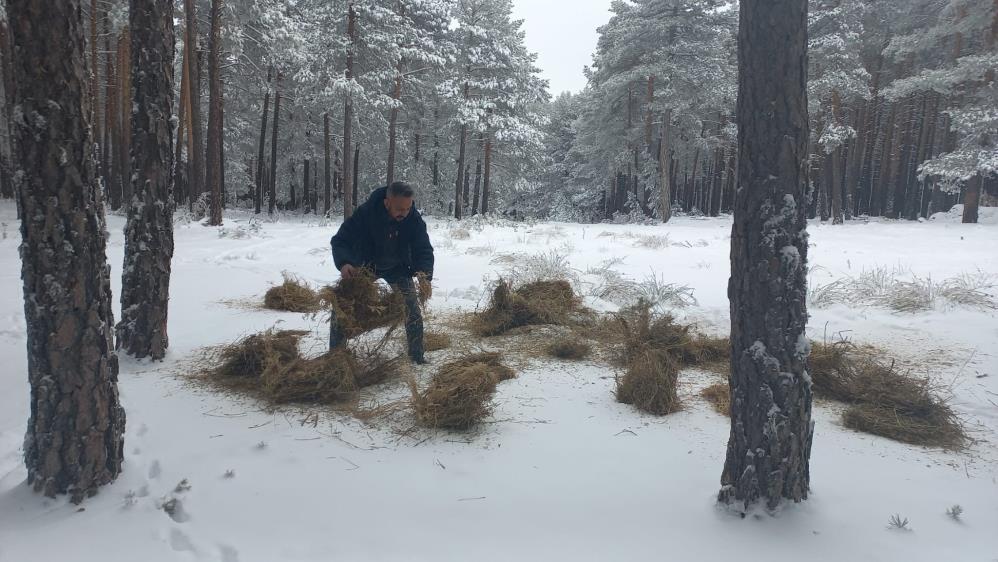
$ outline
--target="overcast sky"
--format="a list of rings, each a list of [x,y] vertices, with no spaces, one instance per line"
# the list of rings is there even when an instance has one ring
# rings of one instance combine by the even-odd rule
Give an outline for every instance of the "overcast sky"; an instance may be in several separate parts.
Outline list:
[[[587,84],[583,74],[583,67],[591,62],[591,55],[596,47],[597,35],[596,28],[606,23],[610,18],[609,8],[612,0],[514,0],[514,16],[525,20],[523,25],[526,35],[526,46],[530,51],[538,53],[537,63],[550,83],[550,91],[553,97],[566,90],[577,92]]]

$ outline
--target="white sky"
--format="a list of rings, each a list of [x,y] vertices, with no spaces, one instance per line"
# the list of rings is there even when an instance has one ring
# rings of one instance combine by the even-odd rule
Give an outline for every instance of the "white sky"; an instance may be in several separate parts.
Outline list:
[[[524,19],[523,28],[526,34],[526,46],[530,51],[538,53],[537,65],[542,69],[544,77],[550,80],[550,92],[553,97],[564,91],[579,92],[586,84],[582,68],[591,62],[591,56],[596,47],[597,37],[596,28],[606,23],[610,18],[609,8],[612,0],[514,0],[513,17]]]

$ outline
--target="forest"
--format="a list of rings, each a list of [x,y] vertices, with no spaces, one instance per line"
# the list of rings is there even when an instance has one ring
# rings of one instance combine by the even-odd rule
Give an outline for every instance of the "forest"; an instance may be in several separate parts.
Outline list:
[[[586,73],[589,85],[581,92],[549,92],[509,0],[213,1],[176,1],[174,54],[175,198],[180,209],[219,225],[223,208],[252,208],[258,213],[347,213],[373,188],[401,178],[420,188],[420,207],[434,214],[458,217],[490,212],[573,221],[668,219],[675,212],[715,216],[732,210],[736,161],[737,8],[723,0],[615,0]],[[994,83],[998,5],[980,0],[811,0],[809,8],[809,216],[839,222],[864,215],[913,220],[963,204],[966,221],[974,223],[978,205],[992,205],[998,195],[998,95]],[[129,203],[131,43],[126,1],[93,0],[83,3],[90,102],[98,173],[110,208],[115,212]],[[1,193],[10,198],[11,58],[8,29],[0,28],[5,87],[0,121]]]

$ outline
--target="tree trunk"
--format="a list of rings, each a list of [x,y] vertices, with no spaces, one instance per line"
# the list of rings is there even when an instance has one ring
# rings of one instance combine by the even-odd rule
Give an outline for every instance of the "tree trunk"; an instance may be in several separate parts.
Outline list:
[[[174,203],[183,202],[186,191],[184,181],[183,153],[185,134],[185,127],[187,119],[189,101],[188,62],[185,49],[182,53],[180,99],[178,106],[178,119],[174,154],[173,187]]]
[[[124,264],[122,270],[121,319],[116,328],[117,347],[138,358],[163,359],[168,346],[167,323],[171,261],[173,253],[172,131],[174,35],[172,0],[131,0],[129,10],[129,28],[140,48],[134,50],[131,62],[136,80],[134,89],[135,117],[132,123],[132,142],[134,151],[131,173],[134,204],[129,207],[125,238]]]
[[[304,159],[303,172],[303,187],[302,192],[303,214],[308,214],[311,210],[310,175],[310,159]]]
[[[9,28],[7,20],[0,20],[0,197],[7,198],[14,198],[14,192],[11,173],[13,168],[12,151],[12,122],[11,101],[14,93],[10,79],[12,71],[11,65]]]
[[[745,511],[760,500],[773,511],[785,500],[798,502],[807,498],[809,487],[809,463],[813,431],[811,382],[807,370],[808,349],[805,331],[807,320],[806,299],[807,241],[805,207],[807,184],[806,158],[809,132],[807,109],[807,0],[743,0],[740,5],[739,52],[739,90],[737,106],[739,154],[739,188],[735,197],[729,290],[731,321],[731,427],[719,500]]]
[[[466,123],[462,123],[460,131],[459,142],[459,156],[457,162],[457,175],[455,187],[454,212],[456,219],[462,219],[463,203],[462,193],[464,181],[464,177],[466,154],[466,147],[467,131],[468,127]],[[469,84],[465,82],[463,91],[465,101],[469,98]]]
[[[265,158],[265,146],[267,127],[267,123],[269,114],[270,86],[273,69],[268,67],[268,88],[265,94],[263,109],[261,119],[261,126],[258,147],[258,156],[254,197],[254,202],[255,214],[262,213],[263,187],[266,182],[264,178]],[[328,132],[328,116],[327,114],[326,124]]]
[[[391,185],[394,181],[396,155],[398,110],[397,106],[400,102],[402,89],[402,69],[403,63],[401,59],[397,65],[395,82],[392,97],[395,103],[390,113],[389,128],[389,139],[387,165],[387,181],[386,185]]]
[[[95,158],[98,162],[102,161],[101,152],[104,148],[101,144],[102,134],[99,113],[100,104],[99,99],[100,90],[99,79],[99,64],[97,47],[98,41],[98,18],[101,11],[97,0],[91,0],[89,17],[90,33],[89,38],[90,56],[88,68],[89,74],[89,82],[90,110],[88,116],[94,135]],[[103,171],[98,169],[97,173],[98,178]]]
[[[474,190],[472,210],[472,215],[476,215],[479,213],[480,205],[480,198],[482,174],[482,161],[480,155],[476,162],[475,185]],[[484,145],[482,142],[481,147],[481,151],[484,151]]]
[[[207,167],[204,187],[210,192],[210,204],[209,225],[218,226],[222,224],[222,199],[221,170],[223,93],[220,72],[220,43],[221,13],[223,0],[211,0],[209,50],[209,115],[207,149]]]
[[[672,185],[670,171],[670,164],[671,158],[669,144],[671,128],[672,109],[667,109],[664,115],[661,130],[661,139],[659,151],[660,192],[659,199],[659,212],[663,223],[667,223],[672,217],[671,195]]]
[[[353,181],[351,160],[353,144],[352,135],[353,107],[352,98],[348,93],[344,103],[344,132],[343,137],[344,167],[343,171],[344,185],[344,220],[348,219],[352,214],[355,204],[355,194],[350,188]],[[356,12],[354,8],[354,2],[350,1],[348,5],[348,20],[347,35],[349,46],[347,51],[345,76],[348,82],[353,81],[354,51],[357,39],[356,24]]]
[[[191,208],[204,191],[205,169],[205,147],[202,138],[202,124],[200,96],[200,72],[197,55],[196,45],[198,40],[197,23],[195,0],[184,0],[188,42],[184,45],[188,59],[190,105],[189,107],[191,143],[188,147],[188,159],[190,166],[190,172],[188,178],[189,195]]]
[[[276,202],[277,152],[281,94],[280,87],[283,74],[279,69],[276,76],[274,100],[273,124],[272,128],[270,165],[268,201],[268,214],[272,216],[275,212]]]
[[[439,110],[436,106],[434,109],[433,147],[432,170],[432,183],[435,187],[439,185],[439,137],[437,132],[437,128],[439,116]]]
[[[14,143],[20,224],[22,267],[30,392],[30,416],[23,450],[28,483],[46,496],[68,493],[77,504],[117,477],[123,462],[125,414],[119,403],[117,386],[118,362],[112,346],[112,315],[103,198],[95,181],[91,131],[87,121],[88,104],[85,68],[84,29],[80,0],[7,0],[15,56],[13,60],[14,99],[20,111],[35,118],[17,120]]]
[[[484,215],[489,212],[490,190],[491,180],[491,165],[492,145],[491,132],[486,132],[484,155],[484,163],[481,206],[481,213]]]
[[[108,134],[111,141],[105,144],[109,147],[106,153],[108,161],[107,167],[109,179],[105,188],[107,192],[107,198],[111,211],[120,209],[122,202],[122,193],[121,189],[122,175],[119,145],[121,141],[120,122],[120,112],[118,106],[120,101],[119,86],[116,67],[117,59],[117,50],[113,51],[116,57],[112,57],[111,44],[110,38],[107,42],[108,51],[107,60],[107,77],[108,85],[106,93],[107,105],[106,112],[108,116]]]
[[[977,223],[979,216],[979,207],[980,197],[984,181],[984,175],[980,173],[969,181],[964,196],[964,206],[962,218],[962,223]]]
[[[906,194],[901,165],[908,150],[908,142],[914,110],[914,102],[906,99],[902,104],[901,115],[903,120],[899,127],[899,135],[896,140],[894,154],[891,160],[891,166],[889,171],[891,184],[894,188],[894,192],[891,210],[891,218],[899,219],[903,217],[904,202]]]
[[[132,109],[132,104],[130,50],[130,32],[127,27],[121,31],[119,42],[119,60],[118,69],[119,87],[119,103],[118,108],[120,113],[119,122],[119,167],[120,173],[121,207],[127,210],[131,204],[132,192],[132,187],[129,175],[131,168],[130,146]]]
[[[355,202],[359,201],[359,163],[361,148],[360,143],[357,143],[353,156],[352,165],[352,175],[351,179],[352,183],[352,187],[351,191],[352,195],[352,200]]]
[[[331,207],[331,176],[330,169],[331,165],[330,158],[330,121],[328,112],[323,114],[324,130],[324,202],[323,215],[328,217]]]

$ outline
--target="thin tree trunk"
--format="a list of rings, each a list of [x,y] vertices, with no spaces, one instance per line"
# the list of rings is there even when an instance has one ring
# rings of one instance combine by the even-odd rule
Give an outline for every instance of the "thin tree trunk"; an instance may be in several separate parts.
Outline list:
[[[303,214],[308,214],[311,210],[310,179],[310,159],[304,159],[303,172],[303,187],[302,192]]]
[[[397,105],[400,103],[402,88],[402,69],[403,63],[401,59],[397,66],[395,83],[392,96],[395,103],[390,113],[389,128],[389,140],[387,164],[387,181],[386,185],[391,185],[394,181],[396,156],[398,109]]]
[[[275,212],[276,200],[277,153],[281,94],[280,87],[283,74],[279,69],[276,76],[274,102],[273,121],[271,143],[271,150],[268,200],[268,214],[272,216]]]
[[[108,203],[112,211],[120,209],[122,202],[122,193],[121,189],[122,175],[119,144],[121,143],[120,120],[120,112],[118,106],[120,101],[119,88],[119,82],[117,76],[117,49],[112,52],[116,55],[112,58],[111,43],[110,38],[107,43],[108,48],[107,63],[107,77],[108,85],[106,95],[107,104],[108,126],[110,142],[106,143],[109,148],[106,152],[108,160],[109,181],[106,186]]]
[[[481,206],[481,212],[483,215],[488,214],[489,210],[491,178],[492,139],[490,132],[486,132],[484,155],[484,163]]]
[[[178,120],[175,143],[173,181],[174,181],[173,190],[175,204],[184,202],[186,190],[184,184],[183,149],[185,145],[185,127],[187,119],[187,108],[189,103],[188,80],[188,62],[185,49],[182,53],[180,99],[178,106]]]
[[[11,101],[14,93],[10,78],[12,73],[11,50],[8,24],[7,20],[0,20],[0,197],[7,198],[14,198],[14,188],[11,173],[13,166],[12,141],[12,124]]]
[[[969,182],[964,195],[964,206],[962,218],[962,223],[977,223],[979,216],[979,206],[981,193],[984,181],[984,175],[979,173]]]
[[[129,175],[131,167],[130,148],[132,105],[130,50],[130,30],[126,27],[121,33],[119,40],[119,61],[118,70],[120,99],[118,108],[120,112],[119,123],[119,162],[121,194],[121,207],[127,211],[131,204],[132,188]]]
[[[462,219],[463,203],[462,193],[464,181],[464,177],[466,154],[466,147],[467,131],[468,127],[466,123],[462,123],[460,131],[459,142],[459,155],[457,163],[457,175],[455,187],[454,212],[456,219]],[[469,97],[469,84],[465,83],[463,89],[463,94],[466,101]]]
[[[90,58],[88,67],[89,73],[90,102],[89,121],[94,132],[95,156],[98,162],[102,161],[101,152],[104,148],[101,144],[102,134],[101,122],[99,118],[100,103],[99,64],[97,47],[98,41],[98,18],[100,11],[98,0],[91,0],[90,5],[89,23],[90,27],[89,45],[90,49]],[[101,175],[103,170],[98,169],[97,174]]]
[[[659,147],[659,161],[660,183],[659,206],[659,213],[663,223],[667,223],[672,218],[672,208],[671,204],[672,192],[672,180],[670,172],[671,157],[669,144],[671,129],[672,109],[670,108],[664,113],[661,129],[661,141]]]
[[[744,0],[740,3],[738,123],[739,161],[739,187],[735,198],[729,290],[731,321],[731,427],[719,501],[747,511],[759,501],[772,511],[786,500],[797,502],[806,499],[809,491],[809,463],[813,433],[811,380],[807,372],[808,348],[806,336],[807,252],[806,216],[808,124],[807,107],[807,0]]]
[[[330,156],[330,120],[328,112],[323,114],[324,130],[324,202],[323,215],[328,217],[331,207],[331,176],[330,169],[331,165]]]
[[[120,404],[117,386],[118,363],[112,344],[113,324],[102,196],[95,179],[85,68],[84,24],[79,0],[7,0],[14,53],[13,65],[14,99],[20,111],[36,118],[16,120],[14,143],[20,223],[22,268],[30,393],[30,413],[24,445],[27,482],[46,496],[68,493],[74,503],[96,494],[99,487],[113,481],[122,470],[125,414]]]
[[[353,181],[351,160],[353,144],[352,136],[353,106],[352,96],[347,94],[344,104],[344,132],[343,139],[344,167],[343,171],[344,183],[344,221],[352,215],[355,204],[355,193],[349,188]],[[348,5],[348,20],[347,35],[349,46],[347,51],[345,77],[349,83],[353,78],[354,52],[357,39],[356,24],[356,12],[354,8],[354,2],[350,1]]]
[[[480,205],[480,197],[482,174],[482,163],[481,156],[479,156],[476,162],[475,185],[474,189],[472,211],[472,215],[476,215],[479,213]],[[481,152],[484,152],[484,143],[480,143]]]
[[[359,201],[359,164],[361,148],[360,143],[357,143],[354,153],[352,163],[352,174],[351,178],[352,184],[352,198],[355,202]]]
[[[192,140],[188,147],[188,158],[190,169],[187,180],[189,191],[189,201],[192,211],[194,205],[205,190],[204,182],[205,178],[205,148],[203,139],[201,109],[200,84],[200,72],[197,55],[196,45],[198,41],[196,5],[195,0],[184,0],[187,35],[188,40],[185,45],[186,54],[188,58],[188,70],[190,75],[188,84],[190,105],[189,110],[190,125],[189,129]]]
[[[222,187],[221,170],[223,93],[220,73],[221,11],[223,7],[223,0],[211,0],[210,16],[211,20],[209,42],[209,114],[205,187],[210,193],[210,202],[209,225],[218,226],[222,224]]]
[[[254,202],[255,214],[262,213],[263,187],[266,182],[264,177],[265,159],[265,146],[268,116],[269,116],[270,86],[273,70],[272,66],[268,70],[268,88],[265,94],[262,114],[261,119],[261,126],[258,147],[258,156],[254,196]],[[326,127],[328,132],[328,114],[326,117]],[[327,136],[327,149],[328,147],[328,135]]]
[[[117,347],[138,358],[163,359],[168,346],[167,323],[171,263],[174,247],[173,233],[172,130],[174,36],[172,0],[130,0],[129,28],[140,48],[134,50],[131,62],[136,80],[134,91],[135,117],[132,123],[132,142],[134,151],[131,174],[135,204],[129,207],[125,238],[124,264],[122,270],[121,319],[116,328]]]

